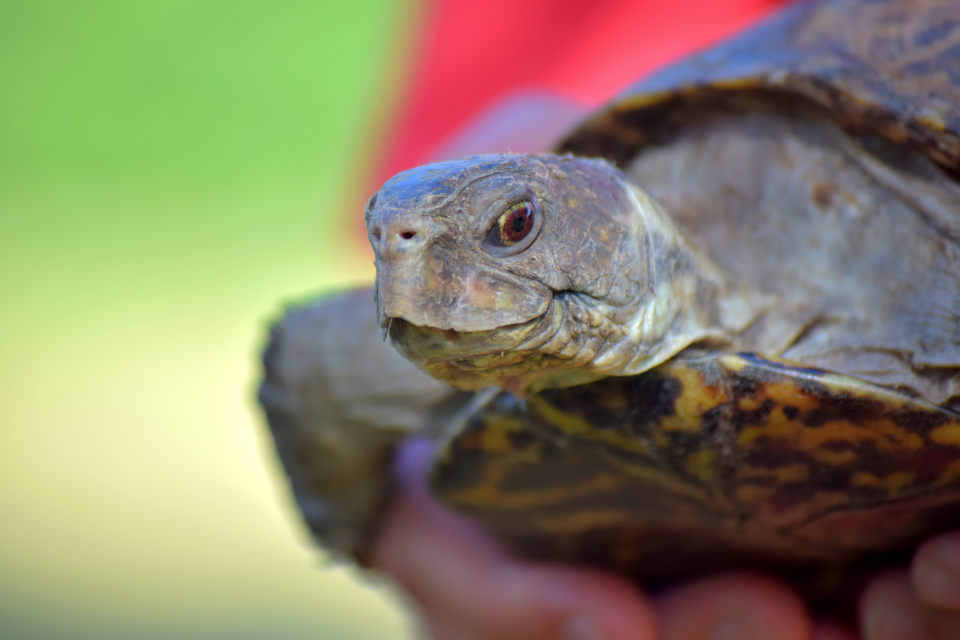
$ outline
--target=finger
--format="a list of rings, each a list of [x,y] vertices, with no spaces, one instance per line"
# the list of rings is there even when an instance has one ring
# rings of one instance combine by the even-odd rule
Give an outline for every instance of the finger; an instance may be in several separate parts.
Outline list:
[[[928,640],[932,637],[927,633],[919,604],[911,590],[907,572],[898,570],[880,575],[869,584],[862,597],[860,605],[861,627],[865,640]]]
[[[604,639],[655,638],[652,608],[631,585],[619,579],[592,571],[531,565],[509,559],[479,535],[466,535],[460,523],[451,523],[410,498],[403,498],[395,510],[374,553],[375,564],[396,579],[416,602],[437,630],[436,636],[456,637],[483,638],[575,638],[599,637]]]
[[[864,593],[860,606],[861,622],[864,640],[960,640],[960,616],[940,610],[924,607],[915,593],[907,570],[897,570],[882,574],[873,580]]]
[[[428,638],[431,640],[474,640],[471,636],[467,635],[461,631],[459,627],[442,620],[434,619],[426,619],[422,625],[420,631],[422,631],[415,636],[419,638]]]
[[[748,574],[734,574],[711,577],[677,587],[661,595],[656,602],[663,640],[809,640],[811,632],[811,620],[800,597],[779,581],[763,576]]]
[[[591,570],[547,566],[520,562],[508,557],[484,534],[468,522],[444,509],[413,485],[401,498],[390,516],[373,553],[374,564],[397,581],[417,604],[433,637],[455,639],[551,639],[589,640],[593,638],[651,640],[656,638],[652,606],[632,585],[621,579]]]
[[[831,620],[820,620],[815,622],[813,631],[811,636],[811,640],[859,640],[856,632],[845,625]]]
[[[911,578],[915,593],[924,606],[960,614],[960,531],[936,537],[921,545],[914,557],[911,567]]]

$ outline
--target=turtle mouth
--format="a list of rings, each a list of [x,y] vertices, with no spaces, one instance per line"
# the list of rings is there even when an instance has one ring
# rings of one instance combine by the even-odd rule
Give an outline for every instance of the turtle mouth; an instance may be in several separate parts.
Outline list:
[[[390,318],[388,322],[388,333],[395,348],[406,358],[419,364],[432,364],[449,362],[472,369],[492,369],[514,365],[526,357],[557,330],[561,314],[559,306],[555,300],[544,313],[527,321],[482,331],[461,331],[416,325],[402,318]]]

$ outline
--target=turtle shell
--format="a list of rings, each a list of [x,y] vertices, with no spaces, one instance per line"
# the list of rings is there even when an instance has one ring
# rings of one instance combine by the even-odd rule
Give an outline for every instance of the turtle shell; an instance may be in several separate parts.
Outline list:
[[[524,557],[591,564],[649,580],[733,568],[783,569],[882,564],[897,560],[928,535],[960,525],[960,413],[901,391],[788,361],[729,353],[677,358],[638,376],[610,378],[578,387],[545,391],[522,401],[502,393],[450,433],[433,474],[433,488],[442,501],[473,517]],[[953,176],[960,175],[960,5],[952,0],[829,0],[797,3],[753,31],[635,84],[572,133],[558,150],[584,156],[602,156],[625,167],[647,147],[663,144],[701,118],[754,111],[825,118],[857,137],[876,137],[920,151]]]
[[[443,445],[431,482],[439,499],[475,519],[524,557],[591,564],[637,577],[656,578],[750,566],[767,570],[893,560],[931,533],[960,525],[960,413],[855,378],[747,354],[711,354],[693,358],[678,358],[638,376],[606,379],[577,387],[544,391],[523,401],[501,392]]]
[[[420,432],[458,412],[445,429],[431,483],[441,500],[473,517],[524,557],[592,564],[648,580],[734,567],[795,568],[893,562],[927,535],[960,525],[960,413],[896,390],[792,362],[732,353],[676,358],[645,373],[545,391],[523,400],[502,392],[469,402],[427,382],[416,386],[375,384],[400,365],[355,350],[340,336],[323,341],[292,313],[277,333],[267,359],[268,375],[261,396],[304,514],[320,540],[362,558],[375,534],[375,524],[392,487],[387,479],[355,492],[357,468],[388,475],[385,461],[420,416]],[[828,0],[798,3],[749,33],[636,84],[570,134],[559,150],[586,156],[602,156],[626,166],[643,148],[660,144],[694,121],[720,111],[762,110],[825,117],[857,136],[877,136],[920,151],[954,176],[960,173],[960,5],[953,0]],[[411,417],[399,425],[387,406],[373,417],[368,404],[383,398],[410,406]],[[350,308],[374,317],[370,291],[350,298]],[[934,278],[916,285],[953,303]],[[380,344],[375,325],[357,333],[359,341]],[[943,362],[944,376],[957,376],[955,361]],[[956,346],[955,322],[941,338]],[[307,357],[301,343],[327,350]],[[317,307],[318,318],[339,313]],[[410,365],[403,379],[419,375]]]
[[[591,117],[561,143],[559,150],[585,156],[602,156],[622,164],[635,156],[642,147],[657,143],[697,117],[720,110],[770,109],[780,113],[796,110],[816,113],[859,135],[877,135],[918,149],[953,174],[960,172],[960,4],[952,0],[827,0],[820,2],[798,2],[765,23],[732,40],[683,61],[630,86],[607,107]]]

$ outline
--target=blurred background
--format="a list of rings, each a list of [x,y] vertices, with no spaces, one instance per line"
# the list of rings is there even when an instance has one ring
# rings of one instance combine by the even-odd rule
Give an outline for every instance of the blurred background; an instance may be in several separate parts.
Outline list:
[[[368,574],[328,565],[299,521],[254,400],[260,350],[267,326],[286,302],[373,279],[371,260],[359,222],[361,206],[386,176],[427,159],[478,151],[543,149],[570,123],[645,72],[746,25],[771,9],[777,0],[597,1],[589,11],[574,1],[303,2],[6,0],[0,4],[0,585],[0,638],[412,638],[415,632],[399,598]],[[557,115],[550,127],[535,127],[543,103]]]

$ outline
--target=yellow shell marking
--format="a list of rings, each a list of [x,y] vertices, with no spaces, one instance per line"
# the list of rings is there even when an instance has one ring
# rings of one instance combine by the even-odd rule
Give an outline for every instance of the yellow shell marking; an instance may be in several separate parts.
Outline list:
[[[689,456],[687,460],[687,472],[703,481],[708,482],[714,478],[714,472],[713,463],[716,458],[717,452],[711,449],[700,449]]]
[[[895,472],[884,478],[880,478],[873,474],[865,472],[857,472],[851,478],[851,484],[858,486],[870,486],[886,488],[891,496],[895,495],[903,487],[913,482],[915,478],[915,474],[906,472]]]
[[[739,479],[768,478],[775,479],[778,483],[798,482],[807,480],[810,475],[810,471],[809,466],[803,463],[797,463],[774,468],[743,467],[738,472]]]
[[[807,427],[799,420],[790,420],[782,411],[783,406],[794,406],[802,412],[814,411],[819,405],[818,399],[799,392],[797,386],[789,382],[773,382],[762,385],[763,395],[775,401],[779,410],[771,412],[767,423],[744,428],[739,437],[739,444],[747,449],[755,445],[760,438],[766,438],[783,446],[807,452],[818,461],[834,465],[848,465],[856,459],[856,454],[850,450],[833,450],[823,447],[832,442],[840,442],[853,445],[870,440],[879,451],[889,452],[919,450],[923,445],[923,437],[897,425],[889,419],[876,421],[863,425],[854,424],[847,420],[831,420],[815,427]],[[758,407],[762,402],[755,401],[751,403],[740,403],[740,407],[745,410]]]
[[[612,392],[607,394],[599,396],[596,400],[599,406],[607,410],[614,412],[621,412],[628,408],[628,398],[622,393],[616,393]]]
[[[557,515],[539,515],[528,519],[538,531],[553,534],[578,533],[592,529],[600,529],[626,523],[637,523],[637,512],[630,509],[598,508]]]
[[[623,460],[612,455],[603,456],[615,474],[624,476],[652,487],[667,491],[676,496],[681,496],[702,502],[709,501],[716,501],[716,496],[710,496],[698,485],[688,482],[682,477],[671,471],[653,466],[638,465],[630,461]]]
[[[951,423],[937,428],[931,431],[930,436],[930,440],[938,444],[951,445],[960,447],[960,423]]]
[[[499,489],[499,483],[514,470],[506,467],[493,468],[492,464],[484,481],[469,489],[444,491],[443,499],[459,505],[472,506],[488,506],[495,505],[498,509],[509,510],[523,510],[566,502],[577,498],[603,494],[613,494],[619,489],[622,479],[610,474],[599,474],[585,481],[581,480],[574,484],[558,484],[552,487],[526,491],[505,492]]]
[[[672,378],[680,382],[682,386],[682,391],[675,403],[675,414],[664,419],[661,424],[662,431],[677,431],[696,432],[700,430],[700,422],[703,415],[708,411],[723,403],[726,399],[726,394],[723,388],[719,386],[711,386],[706,384],[701,373],[693,368],[675,367],[670,371]]]
[[[746,485],[736,488],[736,500],[742,504],[754,506],[762,503],[766,501],[777,491],[777,487],[762,487]]]
[[[529,404],[538,414],[552,425],[567,434],[577,436],[590,440],[604,442],[620,449],[648,455],[650,452],[643,442],[627,435],[616,432],[597,429],[582,417],[561,410],[536,396],[527,399]]]
[[[521,432],[525,429],[522,423],[513,419],[497,417],[488,421],[488,428],[483,430],[480,436],[480,441],[481,447],[485,452],[492,453],[504,453],[516,451],[516,447],[511,440],[509,436],[509,432]]]
[[[949,464],[941,473],[937,480],[936,485],[942,486],[950,483],[960,476],[960,459],[958,459]]]

